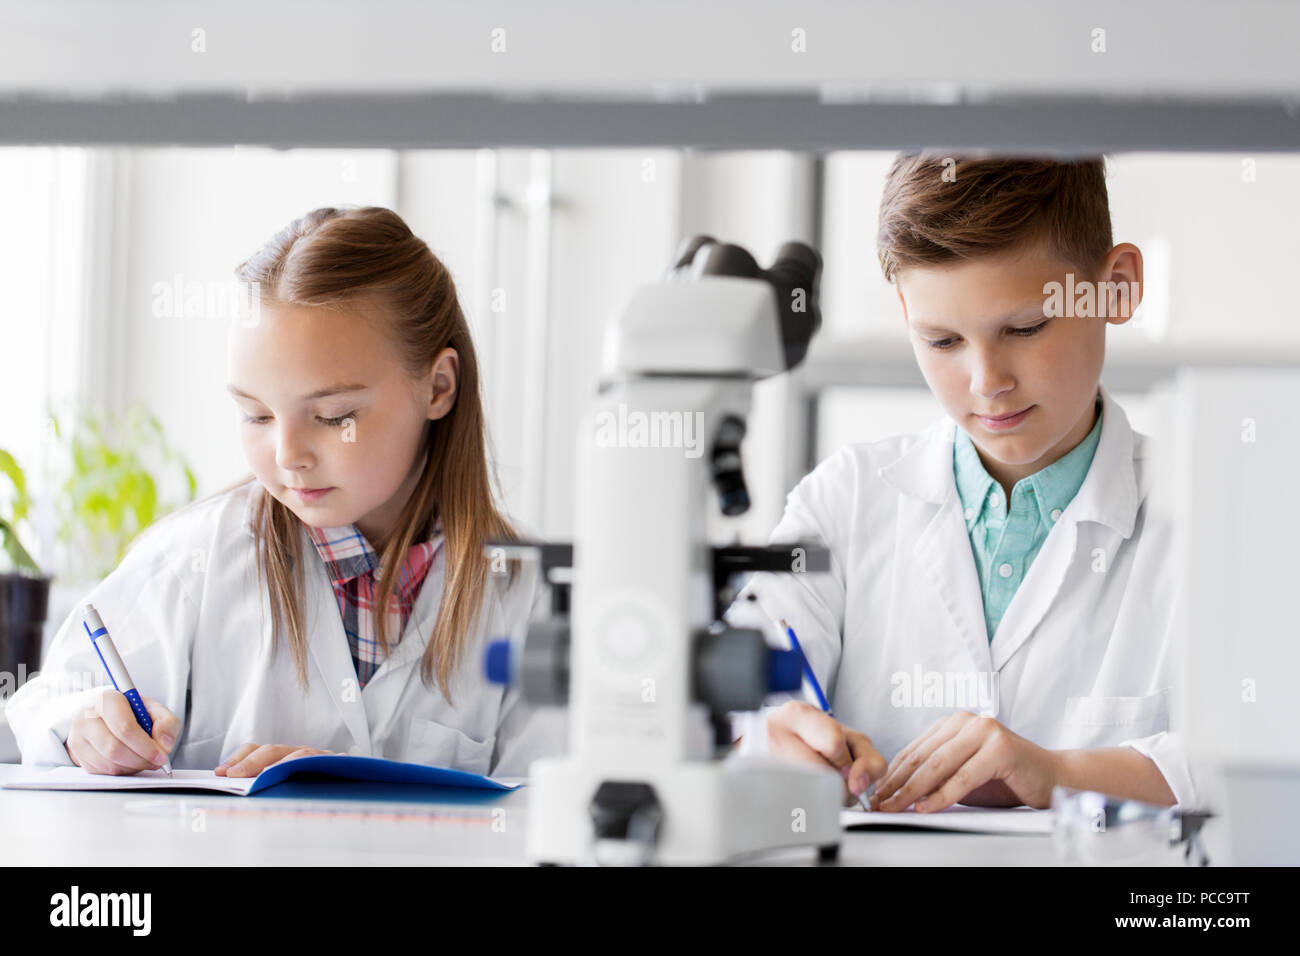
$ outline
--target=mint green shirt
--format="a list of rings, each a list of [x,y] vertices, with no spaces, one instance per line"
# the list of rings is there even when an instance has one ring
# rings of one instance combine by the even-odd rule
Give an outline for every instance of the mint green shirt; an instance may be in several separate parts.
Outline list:
[[[1096,401],[1097,420],[1089,433],[1078,445],[1057,461],[1013,485],[1009,509],[1001,486],[986,471],[969,436],[960,426],[956,431],[954,446],[954,475],[970,539],[982,593],[988,639],[990,643],[1011,600],[1050,531],[1080,487],[1091,465],[1101,432],[1102,399],[1099,391]]]

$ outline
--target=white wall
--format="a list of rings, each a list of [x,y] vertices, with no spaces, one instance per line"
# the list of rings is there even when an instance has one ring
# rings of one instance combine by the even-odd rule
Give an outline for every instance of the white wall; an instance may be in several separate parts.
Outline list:
[[[667,150],[563,151],[554,156],[555,209],[552,236],[553,277],[550,292],[550,342],[546,357],[545,421],[544,500],[538,527],[544,536],[569,541],[574,530],[574,474],[579,419],[597,391],[605,327],[620,313],[638,286],[661,278],[669,266],[678,241],[683,162],[679,153]]]
[[[703,232],[744,244],[765,264],[785,238],[812,239],[812,159],[807,154],[654,151],[355,151],[238,149],[112,150],[89,154],[115,171],[112,242],[96,245],[86,331],[105,338],[115,356],[91,396],[115,404],[140,399],[158,414],[173,441],[196,467],[202,495],[245,473],[232,404],[225,392],[225,326],[222,320],[159,318],[151,313],[156,282],[227,282],[235,265],[290,220],[319,205],[376,203],[395,207],[450,267],[478,342],[497,469],[508,509],[533,532],[560,540],[571,535],[573,445],[578,416],[596,388],[603,330],[639,284],[662,276],[682,236]],[[1178,344],[1281,360],[1300,353],[1300,326],[1283,280],[1297,244],[1300,158],[1258,157],[1255,182],[1241,182],[1242,157],[1124,156],[1114,160],[1111,183],[1116,239],[1163,240],[1167,267],[1148,271],[1149,294],[1163,283],[1169,316],[1163,339],[1154,341],[1138,326],[1111,330],[1111,351],[1163,350]],[[854,153],[827,157],[824,213],[823,356],[848,342],[870,351],[873,342],[905,342],[897,300],[880,273],[875,251],[876,208],[890,154]],[[745,454],[755,507],[731,529],[751,541],[763,540],[780,515],[785,493],[802,473],[803,412],[794,383],[783,378],[759,384]],[[926,393],[881,394],[842,388],[826,396],[816,440],[819,458],[843,443],[908,428],[935,407]],[[880,349],[900,370],[915,371],[909,352]],[[26,218],[45,224],[48,198]],[[40,413],[33,408],[22,424],[29,432]],[[22,341],[31,324],[17,327],[11,341]]]
[[[293,219],[318,206],[350,203],[390,205],[395,197],[396,158],[387,151],[283,151],[238,148],[191,150],[131,150],[123,174],[127,178],[129,203],[121,212],[129,256],[121,279],[122,333],[128,345],[122,374],[123,400],[141,400],[159,415],[166,432],[190,460],[199,479],[200,497],[248,472],[238,442],[235,407],[226,390],[227,321],[221,316],[155,317],[153,307],[156,283],[173,284],[174,278],[216,285],[233,281],[234,267]]]
[[[6,228],[0,232],[0,283],[4,297],[0,313],[0,410],[0,447],[13,454],[31,482],[38,482],[47,463],[48,441],[47,410],[55,411],[76,392],[80,359],[72,334],[79,326],[82,303],[88,157],[84,151],[70,148],[19,148],[0,151],[0,207],[5,210]],[[8,481],[0,478],[0,488],[7,489]]]
[[[1246,349],[1295,354],[1300,351],[1300,309],[1289,287],[1300,245],[1300,156],[1263,154],[1155,155],[1118,156],[1109,165],[1108,182],[1115,240],[1133,242],[1152,251],[1152,238],[1168,246],[1168,272],[1150,277],[1168,288],[1168,334],[1158,341],[1232,351]],[[1119,329],[1124,345],[1141,345],[1130,329]]]
[[[307,0],[197,2],[193,0],[45,0],[41,4],[2,0],[5,30],[0,33],[0,88],[61,93],[254,91],[263,95],[312,91],[515,91],[532,95],[637,93],[707,87],[720,91],[776,90],[828,86],[950,101],[958,89],[979,95],[1004,90],[1030,96],[1059,91],[1111,95],[1232,96],[1255,92],[1294,93],[1299,76],[1293,41],[1300,30],[1300,9],[1285,0],[1256,0],[1241,6],[1206,0],[1097,0],[1081,5],[1002,0],[960,5],[942,0],[857,0],[713,0],[662,0],[654,4],[611,4],[603,0],[568,0],[561,10],[527,0],[498,0],[490,4],[439,4],[402,0],[360,6]],[[1107,29],[1106,53],[1094,53],[1092,30]],[[795,29],[804,31],[804,53],[792,48]],[[204,51],[195,52],[194,29],[203,29]],[[507,45],[494,53],[498,35]]]

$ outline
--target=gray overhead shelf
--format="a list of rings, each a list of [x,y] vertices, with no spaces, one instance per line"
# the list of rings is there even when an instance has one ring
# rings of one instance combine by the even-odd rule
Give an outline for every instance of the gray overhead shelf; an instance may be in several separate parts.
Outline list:
[[[1103,151],[1300,151],[1300,108],[1282,103],[1165,101],[1145,102],[1062,99],[960,103],[827,103],[812,97],[775,95],[727,96],[700,102],[647,102],[640,100],[519,99],[492,95],[335,94],[249,100],[242,96],[182,94],[170,99],[107,97],[95,100],[0,95],[0,144],[136,145],[436,148],[479,147],[674,147],[812,150],[943,148],[1067,154]]]

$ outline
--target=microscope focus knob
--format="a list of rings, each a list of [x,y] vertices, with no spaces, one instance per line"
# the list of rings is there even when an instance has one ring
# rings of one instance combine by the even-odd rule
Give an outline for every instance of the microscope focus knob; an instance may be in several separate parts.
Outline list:
[[[733,711],[757,710],[769,694],[798,690],[802,679],[802,664],[797,652],[769,647],[760,631],[746,628],[728,628],[718,633],[701,632],[695,644],[692,690],[694,699],[706,705],[714,715],[720,715]]]
[[[510,639],[497,639],[488,644],[484,656],[485,675],[490,682],[507,685],[519,685],[523,699],[535,705],[567,705],[569,695],[569,665],[570,625],[566,618],[540,620],[531,624],[520,648],[516,648]]]

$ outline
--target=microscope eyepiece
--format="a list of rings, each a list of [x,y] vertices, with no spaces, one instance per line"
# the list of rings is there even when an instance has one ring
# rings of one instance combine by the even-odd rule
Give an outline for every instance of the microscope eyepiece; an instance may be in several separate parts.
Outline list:
[[[822,261],[820,254],[808,245],[798,242],[787,242],[779,249],[775,263],[766,273],[777,294],[777,305],[787,369],[794,368],[805,358],[812,337],[820,327],[819,283]]]
[[[775,261],[768,271],[774,275],[779,275],[796,285],[811,289],[819,277],[823,262],[818,252],[806,244],[792,241],[782,245],[778,251]]]
[[[697,278],[705,276],[723,276],[766,281],[773,289],[786,370],[793,368],[803,360],[812,337],[821,326],[818,286],[822,264],[821,254],[807,244],[795,241],[786,242],[779,249],[771,268],[763,269],[746,249],[738,245],[719,242],[710,235],[698,235],[683,241],[669,276],[683,278]]]

